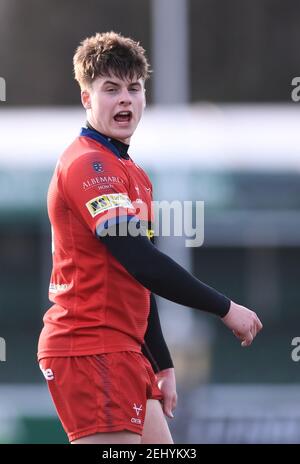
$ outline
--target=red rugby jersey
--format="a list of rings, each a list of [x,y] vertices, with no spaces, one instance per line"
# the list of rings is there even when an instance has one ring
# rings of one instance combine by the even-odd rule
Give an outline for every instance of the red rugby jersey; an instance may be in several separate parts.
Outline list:
[[[53,236],[53,266],[49,290],[49,299],[54,303],[43,317],[44,326],[40,336],[38,348],[38,358],[53,356],[73,356],[122,351],[141,351],[150,307],[150,292],[131,276],[125,269],[110,253],[96,236],[95,231],[107,221],[120,221],[128,216],[137,216],[143,220],[152,221],[151,203],[152,197],[152,185],[147,175],[133,161],[119,156],[115,147],[95,131],[83,129],[81,135],[68,147],[59,160],[50,184],[48,194],[48,210]]]

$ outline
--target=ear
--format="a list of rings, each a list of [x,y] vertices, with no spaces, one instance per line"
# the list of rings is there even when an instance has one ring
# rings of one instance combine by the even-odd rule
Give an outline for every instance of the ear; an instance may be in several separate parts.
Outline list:
[[[86,110],[91,108],[91,102],[90,95],[89,91],[85,89],[81,91],[81,101],[83,106]]]
[[[146,89],[144,89],[144,105],[143,107],[145,110],[146,106]]]

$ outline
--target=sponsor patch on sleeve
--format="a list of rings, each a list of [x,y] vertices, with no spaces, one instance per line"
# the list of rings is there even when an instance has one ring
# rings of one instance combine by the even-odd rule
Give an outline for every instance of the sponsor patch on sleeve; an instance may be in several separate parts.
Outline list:
[[[94,198],[86,203],[86,206],[92,217],[94,217],[103,212],[110,209],[120,207],[126,208],[130,208],[134,209],[134,208],[127,194],[115,193],[117,194],[112,194],[102,195]]]

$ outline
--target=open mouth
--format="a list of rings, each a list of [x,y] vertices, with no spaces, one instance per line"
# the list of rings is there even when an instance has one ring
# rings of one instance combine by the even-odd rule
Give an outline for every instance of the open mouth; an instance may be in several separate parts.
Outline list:
[[[118,122],[130,122],[132,118],[132,112],[130,111],[120,111],[114,116],[114,120]]]

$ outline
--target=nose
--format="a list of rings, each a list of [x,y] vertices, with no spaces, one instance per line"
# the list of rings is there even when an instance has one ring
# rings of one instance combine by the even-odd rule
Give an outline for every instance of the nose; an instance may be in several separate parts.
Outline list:
[[[127,106],[131,104],[132,103],[131,96],[127,88],[124,89],[123,88],[120,94],[119,100],[119,104],[123,106]]]

